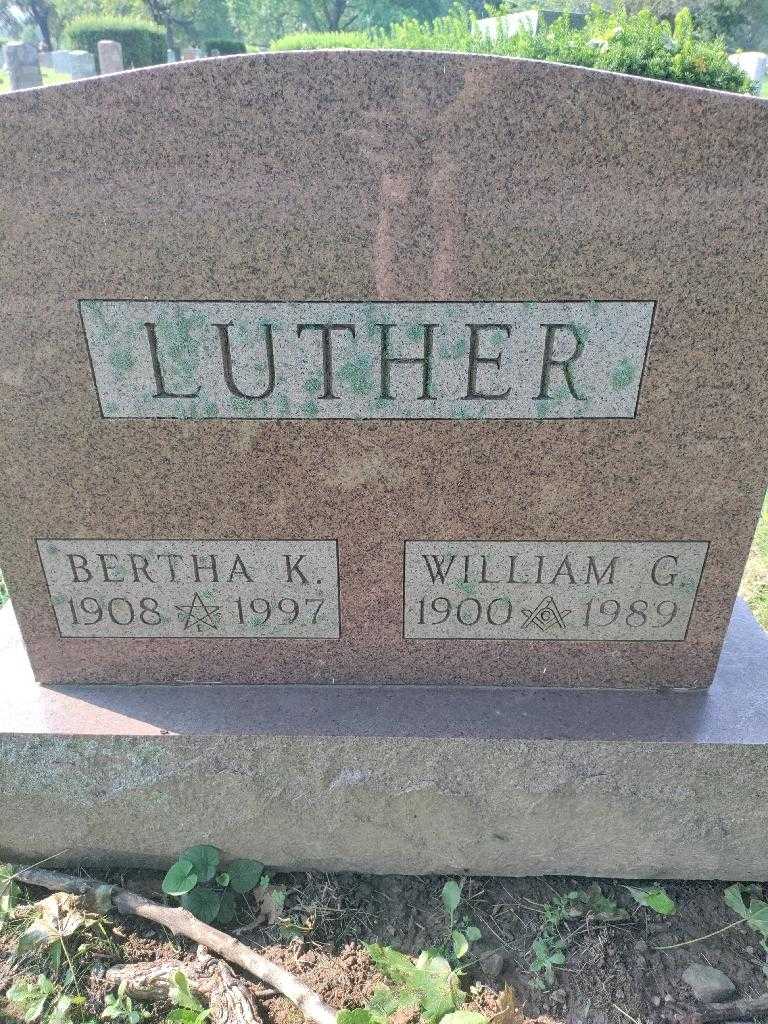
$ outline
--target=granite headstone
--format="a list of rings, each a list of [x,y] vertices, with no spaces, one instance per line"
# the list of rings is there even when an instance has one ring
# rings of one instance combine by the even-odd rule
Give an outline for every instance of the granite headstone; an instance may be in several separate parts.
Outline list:
[[[120,72],[124,70],[122,45],[118,42],[113,40],[100,40],[97,45],[100,73],[103,75]]]
[[[713,677],[764,491],[768,452],[762,441],[768,386],[765,224],[767,105],[758,99],[527,61],[459,55],[317,53],[249,56],[174,65],[31,97],[2,97],[2,216],[13,222],[3,279],[0,553],[34,670],[42,682],[458,683],[556,687],[705,688]]]
[[[71,74],[71,55],[72,51],[63,49],[60,49],[51,51],[51,61],[54,70],[62,74]]]

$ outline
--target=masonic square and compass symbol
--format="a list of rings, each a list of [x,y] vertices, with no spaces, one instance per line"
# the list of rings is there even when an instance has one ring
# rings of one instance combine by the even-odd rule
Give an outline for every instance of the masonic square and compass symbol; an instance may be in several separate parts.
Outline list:
[[[553,628],[565,629],[565,617],[571,613],[570,609],[561,611],[552,596],[542,599],[533,610],[522,609],[525,617],[523,628],[534,626],[540,631],[545,632]]]
[[[184,622],[184,631],[194,628],[200,633],[206,629],[218,630],[221,620],[221,611],[220,606],[212,605],[207,605],[199,593],[195,592],[191,605],[183,606],[175,606],[179,614],[179,620]]]

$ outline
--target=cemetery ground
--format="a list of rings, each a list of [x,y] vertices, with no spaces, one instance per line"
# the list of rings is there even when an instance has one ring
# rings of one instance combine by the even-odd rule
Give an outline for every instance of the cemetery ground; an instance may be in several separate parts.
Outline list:
[[[61,84],[72,81],[70,75],[58,72],[52,68],[40,68],[44,86]],[[0,70],[0,93],[2,93],[10,91],[10,79],[7,70]]]
[[[633,893],[624,882],[573,878],[465,878],[459,886],[454,879],[311,873],[274,874],[269,883],[241,898],[235,922],[221,927],[294,975],[335,1011],[372,1007],[371,1014],[339,1014],[339,1024],[482,1024],[527,1024],[534,1021],[549,1024],[703,1024],[714,1021],[759,1020],[768,1010],[766,995],[767,908],[760,886],[727,887],[722,883],[666,882],[661,890],[637,881]],[[16,902],[0,933],[0,988],[5,994],[1,1021],[38,1020],[56,1024],[112,1020],[127,1024],[202,1024],[203,1002],[186,994],[185,978],[191,978],[193,993],[199,954],[195,944],[145,920],[110,912],[81,917],[68,896],[51,897],[46,890],[17,885]],[[254,1010],[254,1017],[214,1014],[212,1022],[294,1024],[311,1017],[258,979],[241,972],[231,976]],[[148,1002],[117,986],[124,965],[152,963],[156,970],[175,961],[173,997]],[[176,902],[163,894],[161,873],[113,873],[108,880],[154,901]],[[437,952],[444,974],[422,973],[409,990],[402,973],[426,948]],[[751,927],[738,910],[747,906],[754,914]],[[49,903],[34,909],[29,903],[43,898]],[[38,940],[18,942],[24,931]]]

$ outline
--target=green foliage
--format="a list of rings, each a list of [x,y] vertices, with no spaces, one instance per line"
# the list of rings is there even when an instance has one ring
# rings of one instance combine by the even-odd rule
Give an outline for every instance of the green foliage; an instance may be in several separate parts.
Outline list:
[[[271,52],[298,50],[344,49],[367,49],[376,43],[368,33],[360,31],[344,31],[342,32],[298,32],[285,35],[273,41],[270,45]]]
[[[306,32],[322,35],[326,33],[366,33],[373,29],[385,29],[393,22],[407,16],[427,20],[444,13],[451,0],[334,0],[330,3],[325,0],[228,0],[232,19],[248,41],[261,48],[267,48],[272,41],[287,35]]]
[[[556,896],[546,904],[534,904],[542,917],[542,926],[529,951],[529,969],[533,977],[532,985],[542,990],[552,987],[555,980],[555,969],[564,965],[566,961],[566,936],[561,930],[570,920],[586,918],[596,922],[608,923],[625,920],[628,916],[627,912],[619,907],[615,901],[604,895],[600,886],[596,882],[586,890],[575,890]]]
[[[67,26],[64,37],[65,47],[88,50],[98,59],[97,46],[99,40],[108,39],[119,42],[122,46],[124,67],[129,68],[136,68],[164,63],[166,55],[166,36],[162,29],[150,21],[135,17],[93,15],[75,17]]]
[[[0,572],[0,607],[2,607],[9,598],[9,593],[3,577],[2,572]]]
[[[61,992],[60,987],[54,980],[43,974],[39,974],[35,980],[23,978],[15,982],[7,992],[8,1001],[17,1005],[24,1021],[31,1022],[44,1019],[45,1024],[81,1024],[88,1024],[82,1017],[82,1008],[85,1003],[85,997],[68,995]]]
[[[748,602],[752,611],[764,629],[768,630],[768,493],[763,505],[761,518],[758,523],[752,548],[740,589],[740,593]],[[762,95],[768,99],[768,80],[762,86]]]
[[[674,900],[669,896],[664,888],[658,885],[646,889],[630,886],[625,886],[639,906],[649,907],[661,916],[670,916],[676,914],[677,906]]]
[[[292,34],[272,42],[272,50],[327,48],[335,46],[409,49],[506,55],[551,61],[737,92],[750,92],[750,80],[729,62],[722,39],[706,39],[696,29],[692,15],[684,8],[677,15],[673,26],[646,8],[630,14],[621,2],[611,12],[594,5],[581,28],[574,27],[567,11],[536,34],[522,30],[511,36],[499,35],[494,42],[476,32],[476,14],[467,8],[457,4],[445,15],[428,22],[406,18],[384,30],[355,33]]]
[[[221,856],[219,848],[209,845],[198,845],[185,850],[167,872],[162,884],[162,889],[166,894],[177,897],[182,905],[199,919],[207,923],[217,921],[225,925],[235,919],[237,911],[236,895],[244,895],[260,885],[266,886],[269,879],[263,873],[263,864],[249,859],[238,859],[231,862],[225,870],[219,871]]]
[[[18,904],[21,894],[21,889],[14,880],[15,870],[12,864],[0,864],[0,929],[10,916],[12,911]]]
[[[461,885],[454,880],[449,880],[444,886],[441,893],[441,897],[444,909],[449,918],[451,925],[453,925],[454,917],[456,911],[461,901]]]
[[[403,954],[389,947],[373,944],[365,946],[373,962],[390,983],[376,987],[366,1007],[362,1009],[341,1011],[337,1016],[338,1024],[385,1024],[394,1013],[407,1007],[418,1011],[422,1020],[428,1024],[434,1024],[447,1019],[464,1004],[465,996],[460,987],[459,977],[447,960],[434,950],[424,951],[415,962]],[[452,1024],[484,1024],[486,1018],[465,1020],[463,1016]]]
[[[449,949],[456,961],[460,960],[468,954],[471,944],[481,939],[481,932],[474,926],[469,924],[465,917],[460,923],[463,930],[455,927],[457,911],[461,903],[462,893],[462,885],[454,880],[449,880],[443,887],[441,894],[442,905],[448,918],[450,937]]]
[[[169,998],[175,1004],[175,1009],[168,1015],[167,1020],[171,1024],[204,1024],[210,1015],[210,1010],[205,1008],[193,994],[190,989],[188,979],[182,971],[177,971],[171,978],[169,990]]]
[[[103,1019],[116,1021],[120,1024],[139,1024],[143,1020],[150,1016],[149,1012],[139,1006],[135,1005],[132,999],[126,993],[126,982],[122,981],[117,994],[110,993],[105,998],[105,1007],[101,1015]]]
[[[39,974],[34,981],[22,978],[14,983],[7,992],[7,997],[10,1002],[16,1004],[23,1016],[23,1020],[27,1022],[33,1022],[41,1018],[51,998],[56,993],[56,987],[52,980],[43,974]]]
[[[223,39],[215,38],[207,40],[205,44],[205,50],[206,56],[212,56],[216,50],[219,55],[243,54],[247,52],[247,48],[243,42],[232,39]]]
[[[565,964],[566,960],[564,941],[558,936],[549,932],[545,932],[532,943],[531,950],[530,970],[533,976],[533,986],[542,990],[553,987],[555,979],[554,969]]]
[[[768,903],[754,896],[750,898],[749,905],[745,904],[742,888],[739,884],[734,884],[724,890],[724,901],[747,925],[761,936],[763,948],[768,952]]]

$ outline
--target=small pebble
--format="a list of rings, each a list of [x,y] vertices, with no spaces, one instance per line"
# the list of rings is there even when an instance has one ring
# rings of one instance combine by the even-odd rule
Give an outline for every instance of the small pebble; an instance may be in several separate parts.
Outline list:
[[[689,965],[682,974],[682,981],[691,988],[695,998],[700,1001],[706,1003],[722,1002],[735,993],[736,988],[732,981],[721,971],[707,964],[695,963]]]

